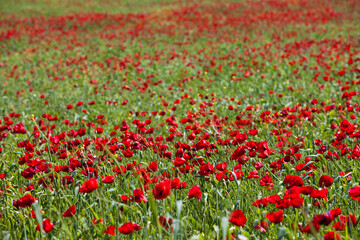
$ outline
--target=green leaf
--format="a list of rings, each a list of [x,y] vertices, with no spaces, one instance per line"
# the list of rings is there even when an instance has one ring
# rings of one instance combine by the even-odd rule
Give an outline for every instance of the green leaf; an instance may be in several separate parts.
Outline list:
[[[43,223],[41,211],[39,205],[38,201],[36,201],[32,204],[35,214],[36,218],[40,226],[41,232],[43,232],[43,228],[42,221]]]
[[[276,239],[281,239],[290,234],[290,230],[288,228],[284,227],[280,227],[278,233],[278,238]]]
[[[222,235],[222,239],[225,240],[226,240],[227,232],[228,224],[229,222],[227,217],[222,217],[221,220]]]

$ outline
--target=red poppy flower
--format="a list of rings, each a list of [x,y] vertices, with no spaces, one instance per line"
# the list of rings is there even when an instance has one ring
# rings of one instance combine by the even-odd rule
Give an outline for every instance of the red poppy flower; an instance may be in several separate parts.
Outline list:
[[[118,228],[119,232],[123,234],[131,234],[135,229],[136,231],[140,230],[140,225],[136,224],[131,223],[133,222],[127,222],[129,223],[124,223],[123,225]]]
[[[304,200],[305,199],[301,198],[299,194],[290,194],[283,197],[286,198],[287,198],[291,200],[291,203],[292,207],[296,208],[300,208],[303,204]]]
[[[214,166],[212,164],[208,163],[204,164],[200,167],[199,173],[198,171],[199,175],[204,176],[209,176],[215,172]]]
[[[170,186],[171,184],[171,189],[178,189],[179,185],[180,187],[180,182],[179,178],[175,178],[171,181]]]
[[[38,199],[34,197],[29,194],[26,194],[26,195],[16,201],[13,201],[13,205],[17,208],[24,208],[31,207],[32,204],[37,200],[38,200]]]
[[[138,231],[139,230],[141,229],[141,226],[138,224],[133,224],[134,230]]]
[[[285,184],[289,184],[288,188],[289,188],[293,186],[303,186],[304,184],[304,183],[301,177],[300,177],[296,175],[287,175],[284,180],[283,183]]]
[[[330,187],[333,183],[333,178],[329,176],[325,175],[322,175],[319,180],[319,186],[321,187],[325,186],[326,187]]]
[[[318,232],[320,228],[320,225],[315,222],[310,222],[312,223],[307,224],[305,227],[301,228],[300,229],[301,232],[310,233],[312,233],[312,231]]]
[[[186,164],[187,161],[183,158],[176,158],[176,160],[172,161],[175,167],[179,167],[185,164]]]
[[[310,186],[303,186],[299,188],[299,193],[302,194],[306,195],[310,195],[313,190],[314,190],[314,187]]]
[[[138,189],[133,190],[133,197],[135,202],[148,202],[148,200],[144,195],[143,191],[142,190],[138,188]]]
[[[314,216],[313,221],[313,222],[317,224],[322,225],[328,226],[331,223],[334,218],[331,214],[332,213],[324,213],[326,214],[316,215]]]
[[[181,181],[177,178],[174,178],[171,182],[171,189],[182,189],[186,187],[187,183],[185,182],[179,182]]]
[[[227,163],[225,162],[221,163],[220,163],[215,166],[216,169],[220,171],[224,171],[227,167]],[[241,164],[240,166],[240,171],[241,169]]]
[[[122,152],[124,156],[124,157],[129,158],[133,156],[133,152],[129,149],[125,151],[123,149]]]
[[[276,204],[280,199],[280,196],[275,194],[276,195],[272,195],[268,197],[266,197],[266,200],[270,203]]]
[[[280,199],[280,200],[276,202],[276,208],[281,209],[285,209],[290,207],[291,205],[291,200],[287,199]]]
[[[43,227],[43,229],[46,233],[50,232],[53,229],[54,225],[55,224],[51,223],[49,219],[45,219],[42,223]],[[40,225],[39,223],[36,227],[36,231],[40,231]]]
[[[348,190],[350,191],[348,192],[351,198],[355,200],[358,200],[360,203],[360,186],[356,186],[354,187]]]
[[[29,185],[26,187],[26,191],[29,191],[34,190],[34,185]]]
[[[252,129],[248,131],[248,134],[251,135],[257,135],[258,134],[258,130],[256,129]]]
[[[85,128],[81,128],[77,131],[77,135],[82,136],[84,136],[86,133],[86,129]]]
[[[147,169],[149,172],[156,172],[158,168],[157,161],[153,161],[149,163]]]
[[[189,191],[188,196],[190,199],[196,197],[197,197],[199,202],[201,201],[201,197],[202,193],[200,190],[200,187],[198,186],[193,186]]]
[[[98,222],[99,223],[103,224],[103,220],[99,218],[100,219],[96,219],[96,218],[95,216],[92,220],[92,222],[95,226]]]
[[[236,210],[232,212],[230,216],[229,222],[237,226],[245,226],[247,219],[243,212],[244,211],[238,210]]]
[[[265,216],[270,222],[274,223],[278,223],[282,222],[283,218],[283,210],[279,210],[279,211],[266,214]]]
[[[106,176],[102,179],[102,181],[103,183],[108,184],[113,183],[115,181],[115,177],[110,175]]]
[[[263,208],[267,206],[268,206],[268,202],[266,198],[264,198],[262,199],[256,200],[256,201],[252,203],[252,205],[259,208]]]
[[[336,208],[331,210],[330,209],[330,213],[334,218],[340,215],[342,211],[340,208]]]
[[[71,216],[75,215],[76,211],[76,209],[75,205],[73,205],[69,207],[63,214],[64,217],[73,217]]]
[[[32,211],[27,215],[30,217],[34,219],[36,218],[36,215],[34,210],[30,210]],[[41,212],[42,212],[42,211],[41,210]]]
[[[171,185],[169,180],[165,180],[157,184],[156,185],[153,191],[152,191],[155,198],[158,199],[164,199],[168,196],[169,196],[171,192],[170,193]]]
[[[102,127],[98,127],[95,129],[95,133],[99,134],[103,133],[103,128]]]
[[[337,222],[333,224],[332,227],[335,231],[342,231],[346,230],[346,224],[342,222]]]
[[[104,234],[111,235],[115,235],[115,231],[116,227],[114,226],[108,226],[106,230],[105,229]]]
[[[259,178],[258,171],[254,170],[256,171],[251,171],[249,172],[249,176],[247,176],[247,179],[254,178]]]
[[[350,224],[350,222],[353,226],[354,225],[357,223],[357,219],[356,219],[355,215],[349,214],[349,216],[341,215],[340,216],[340,220],[341,222]]]
[[[83,183],[79,190],[79,192],[84,193],[90,193],[97,189],[99,187],[98,184],[97,180],[93,178],[92,178],[88,180]]]
[[[231,158],[235,160],[240,160],[240,159],[246,152],[244,147],[242,146],[240,146],[232,153]]]
[[[327,200],[327,197],[328,189],[317,190],[315,189],[311,192],[310,197],[313,198],[320,199],[322,198],[326,200]]]
[[[258,229],[262,232],[266,232],[266,231],[268,228],[269,227],[267,221],[261,221],[261,223],[254,227],[254,229]]]
[[[76,104],[76,106],[80,106],[84,104],[82,103],[84,102],[80,101]]]
[[[260,180],[260,186],[266,186],[273,187],[273,182],[270,176],[271,175],[267,175],[263,176]]]
[[[169,218],[168,220],[166,217],[163,216],[160,216],[158,219],[159,222],[161,226],[165,228],[166,229],[167,229],[172,225],[173,219]]]
[[[89,177],[97,178],[98,176],[98,171],[92,167],[86,167],[85,170],[82,170],[81,173],[86,176]]]
[[[329,231],[328,233],[324,235],[324,240],[330,240],[341,239],[340,235],[338,233],[334,234],[336,233],[332,231]]]
[[[341,130],[342,131],[348,134],[350,134],[354,132],[356,128],[356,126],[352,125],[348,120],[344,119],[339,125],[339,126]]]

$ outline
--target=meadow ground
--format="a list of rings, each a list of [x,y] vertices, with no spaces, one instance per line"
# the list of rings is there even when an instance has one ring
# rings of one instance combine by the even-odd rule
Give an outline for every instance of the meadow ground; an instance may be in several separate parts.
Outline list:
[[[25,0],[13,1],[0,0],[0,209],[0,239],[334,239],[359,239],[360,195],[360,101],[360,0],[322,0],[172,1],[168,0],[116,1]]]

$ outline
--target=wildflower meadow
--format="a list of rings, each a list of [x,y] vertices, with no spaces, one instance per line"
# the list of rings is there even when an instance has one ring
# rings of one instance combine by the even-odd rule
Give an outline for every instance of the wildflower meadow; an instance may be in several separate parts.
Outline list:
[[[22,0],[16,1],[0,0],[0,239],[169,239],[214,240],[279,239],[360,239],[360,100],[360,0],[354,0],[173,0],[87,0]]]

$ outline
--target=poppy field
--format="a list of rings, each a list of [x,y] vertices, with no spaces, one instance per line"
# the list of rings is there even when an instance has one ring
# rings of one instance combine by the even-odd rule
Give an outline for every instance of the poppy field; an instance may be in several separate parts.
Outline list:
[[[0,39],[0,239],[264,239],[360,239],[360,97],[360,0],[318,0],[172,1],[168,0],[120,1],[81,0],[77,1],[33,0],[6,1],[0,0]]]

